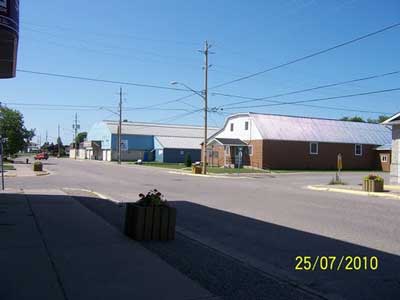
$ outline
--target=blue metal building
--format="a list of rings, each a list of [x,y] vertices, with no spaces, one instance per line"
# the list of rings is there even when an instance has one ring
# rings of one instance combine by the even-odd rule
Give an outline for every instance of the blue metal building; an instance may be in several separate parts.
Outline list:
[[[121,159],[125,161],[134,161],[140,159],[144,161],[150,161],[155,160],[161,162],[170,162],[172,163],[183,162],[186,154],[190,154],[192,161],[199,161],[201,154],[201,144],[204,132],[202,126],[178,125],[161,124],[138,122],[123,122],[121,134]],[[90,159],[110,161],[118,159],[118,122],[114,121],[103,121],[93,125],[88,134],[86,144],[86,158]],[[216,132],[218,128],[209,128],[209,136]]]

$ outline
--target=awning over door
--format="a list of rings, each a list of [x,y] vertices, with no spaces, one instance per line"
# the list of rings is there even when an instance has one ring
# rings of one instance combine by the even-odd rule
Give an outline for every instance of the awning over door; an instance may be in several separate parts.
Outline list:
[[[216,145],[231,146],[247,146],[247,144],[243,141],[239,139],[227,138],[215,138],[208,142],[209,145],[213,145],[218,144]]]

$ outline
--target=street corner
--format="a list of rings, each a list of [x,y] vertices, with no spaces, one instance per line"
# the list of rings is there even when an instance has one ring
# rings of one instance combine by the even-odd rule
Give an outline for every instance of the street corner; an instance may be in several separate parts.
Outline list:
[[[377,197],[387,198],[391,199],[400,200],[400,186],[385,185],[385,188],[383,192],[369,192],[361,190],[361,187],[357,185],[325,185],[320,184],[316,185],[309,185],[304,188],[309,190],[323,192],[327,192],[340,193],[354,195],[358,196]]]

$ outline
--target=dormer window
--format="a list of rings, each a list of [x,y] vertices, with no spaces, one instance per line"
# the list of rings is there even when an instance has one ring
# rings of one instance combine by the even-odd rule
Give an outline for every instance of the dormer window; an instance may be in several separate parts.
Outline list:
[[[247,131],[249,128],[249,122],[247,121],[245,121],[245,130]]]
[[[230,131],[233,132],[234,130],[234,123],[231,123],[230,126]]]

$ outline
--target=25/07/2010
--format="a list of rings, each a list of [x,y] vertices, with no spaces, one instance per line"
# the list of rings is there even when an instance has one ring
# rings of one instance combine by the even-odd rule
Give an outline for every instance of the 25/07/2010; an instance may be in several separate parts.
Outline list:
[[[342,270],[349,271],[365,271],[369,270],[374,271],[378,269],[379,261],[376,256],[367,257],[369,256],[318,256],[314,257],[310,256],[296,256],[295,261],[295,270],[300,271],[313,271],[318,270],[327,271],[338,271]]]

